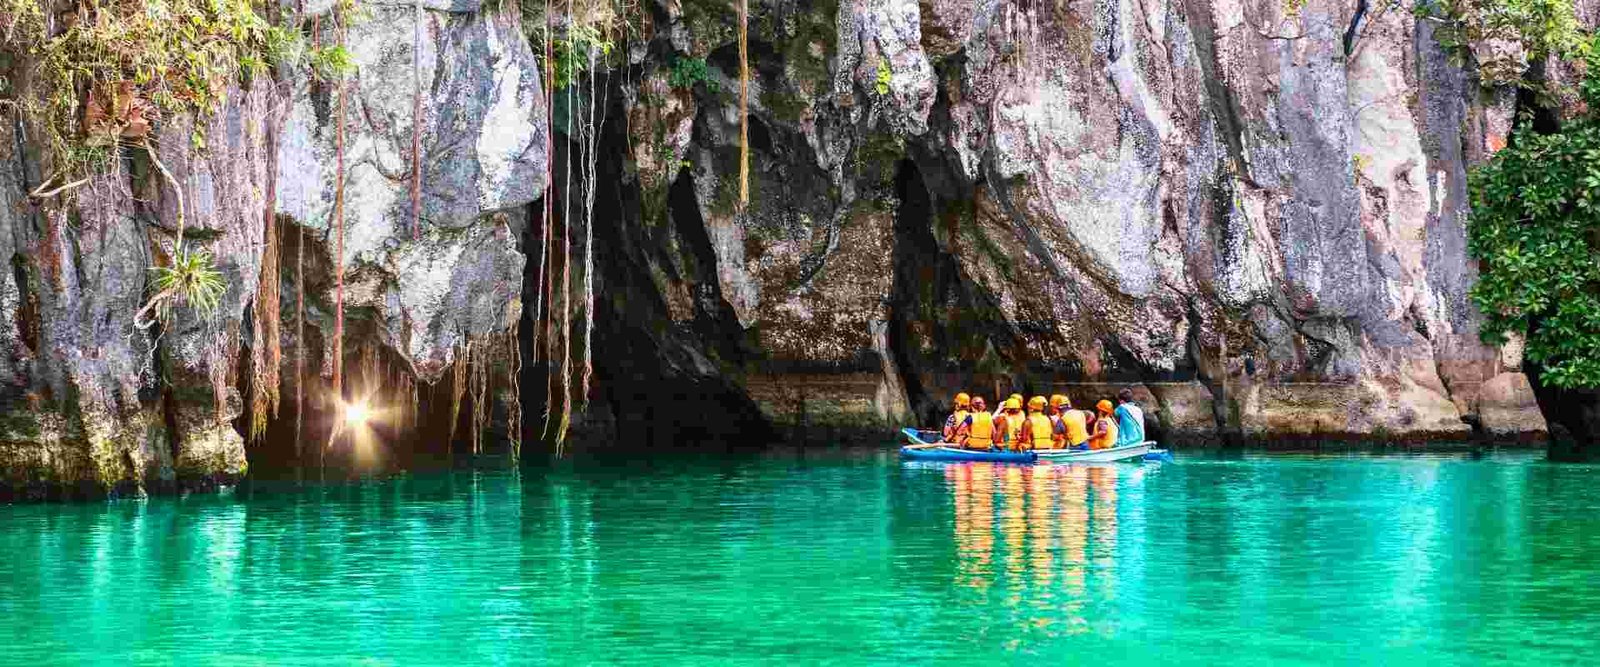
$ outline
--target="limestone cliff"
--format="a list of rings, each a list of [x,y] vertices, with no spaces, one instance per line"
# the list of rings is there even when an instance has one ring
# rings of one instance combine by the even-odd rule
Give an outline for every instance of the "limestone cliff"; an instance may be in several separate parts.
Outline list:
[[[1467,294],[1475,272],[1465,253],[1466,170],[1504,142],[1514,113],[1515,91],[1487,88],[1432,38],[1430,24],[1400,10],[1371,12],[1354,2],[1072,2],[1060,4],[875,0],[839,6],[769,2],[757,47],[754,203],[743,213],[727,205],[735,136],[728,95],[702,94],[666,106],[700,105],[697,114],[662,136],[693,165],[678,178],[691,180],[716,258],[716,281],[742,328],[755,333],[766,362],[842,363],[858,375],[791,384],[781,371],[755,374],[750,383],[773,415],[793,419],[830,408],[893,420],[909,405],[925,420],[956,390],[1066,392],[1081,402],[1133,384],[1172,433],[1464,438],[1476,423],[1492,436],[1536,435],[1545,429],[1515,352],[1482,345]],[[693,6],[668,7],[670,41],[731,71],[723,42],[705,43]],[[804,386],[859,385],[850,396],[805,407]]]
[[[343,255],[336,257],[333,228],[337,156],[336,88],[304,70],[279,69],[272,78],[234,91],[214,118],[168,118],[152,137],[177,184],[159,177],[142,151],[125,150],[110,170],[58,200],[28,197],[43,182],[38,120],[1,106],[0,257],[9,269],[0,278],[0,487],[8,494],[129,492],[200,486],[239,477],[255,459],[271,460],[292,449],[294,387],[306,382],[304,451],[316,451],[328,434],[334,261],[345,266],[347,381],[359,392],[391,391],[384,380],[438,382],[468,340],[507,330],[516,319],[524,259],[511,221],[544,190],[546,123],[538,65],[513,12],[480,12],[479,3],[462,0],[413,11],[412,3],[372,2],[342,37],[327,29],[314,39],[344,39],[356,67],[346,86],[343,148],[345,228]],[[214,254],[228,285],[222,304],[210,319],[184,311],[148,330],[134,326],[134,315],[148,296],[147,269],[177,228],[180,196],[187,213],[187,240]],[[250,334],[263,318],[279,321],[284,380],[268,441],[246,447],[246,403],[268,389],[253,383],[251,359],[267,342]],[[423,86],[421,224],[414,233],[410,198],[414,76]],[[281,301],[267,304],[259,298],[263,256],[277,255]],[[297,289],[304,289],[306,343],[297,340]],[[32,70],[25,61],[6,72],[24,93]],[[332,2],[304,7],[309,17],[331,12]],[[303,379],[293,372],[301,351],[308,369]]]
[[[356,65],[346,89],[344,253],[336,255],[337,89],[298,70],[235,91],[213,118],[170,119],[158,128],[163,160],[182,187],[157,179],[135,151],[58,206],[28,198],[43,180],[35,120],[0,106],[0,274],[0,484],[12,489],[149,489],[224,481],[263,461],[306,463],[309,455],[284,444],[302,419],[313,450],[332,426],[325,401],[276,412],[263,443],[246,447],[242,414],[259,393],[257,320],[277,309],[283,406],[298,388],[312,394],[331,376],[334,266],[346,272],[346,370],[367,388],[415,406],[390,446],[450,450],[463,407],[437,388],[466,381],[460,360],[470,345],[521,327],[522,402],[537,416],[553,363],[533,342],[542,231],[559,230],[592,244],[596,301],[592,338],[594,383],[575,419],[586,440],[681,445],[772,438],[771,425],[816,436],[934,418],[954,391],[1067,393],[1080,403],[1131,385],[1169,439],[1192,442],[1221,435],[1440,438],[1537,436],[1545,430],[1514,345],[1499,350],[1479,343],[1464,232],[1466,172],[1506,141],[1517,106],[1515,90],[1488,87],[1408,11],[1349,0],[1096,0],[1053,4],[988,0],[763,0],[751,3],[751,201],[739,206],[735,14],[720,1],[666,0],[642,7],[643,34],[597,80],[599,129],[591,151],[557,131],[543,96],[543,71],[513,3],[371,1],[343,38]],[[230,284],[218,317],[138,330],[131,318],[148,294],[146,269],[176,225],[178,196]],[[542,197],[562,212],[571,186],[546,181],[591,157],[597,178],[594,222],[544,220]],[[421,133],[421,221],[412,227],[412,131]],[[279,303],[259,300],[263,259],[277,259]],[[706,75],[686,81],[672,73],[703,59]],[[303,283],[307,307],[303,342],[294,295]],[[414,85],[421,87],[421,127],[413,128]],[[204,126],[204,149],[186,139]]]

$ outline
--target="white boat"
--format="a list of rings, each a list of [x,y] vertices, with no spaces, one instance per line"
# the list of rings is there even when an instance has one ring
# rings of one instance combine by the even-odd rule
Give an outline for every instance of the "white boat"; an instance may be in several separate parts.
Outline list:
[[[1039,461],[1103,462],[1111,462],[1137,458],[1141,458],[1150,453],[1164,453],[1165,450],[1156,449],[1156,441],[1146,441],[1141,443],[1098,450],[1034,450]]]
[[[1156,448],[1156,441],[1147,441],[1137,444],[1098,450],[1085,450],[1057,449],[1017,452],[994,450],[977,450],[964,448],[954,444],[926,440],[923,435],[938,436],[936,431],[907,428],[901,431],[914,443],[901,448],[901,455],[907,459],[962,461],[981,461],[1027,463],[1040,461],[1059,462],[1110,462],[1163,457],[1167,454],[1166,450]]]

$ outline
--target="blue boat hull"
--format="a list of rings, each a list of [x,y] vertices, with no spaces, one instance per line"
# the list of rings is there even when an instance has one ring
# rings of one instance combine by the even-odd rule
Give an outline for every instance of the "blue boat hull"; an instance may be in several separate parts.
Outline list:
[[[902,457],[914,460],[965,461],[1016,463],[1031,463],[1037,461],[1038,457],[1034,452],[1016,452],[969,450],[960,450],[942,447],[936,448],[903,447],[900,451]]]

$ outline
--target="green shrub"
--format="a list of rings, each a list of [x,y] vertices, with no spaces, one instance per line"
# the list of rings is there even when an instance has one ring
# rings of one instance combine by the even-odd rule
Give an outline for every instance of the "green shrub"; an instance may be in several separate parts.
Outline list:
[[[1589,110],[1553,134],[1538,134],[1524,121],[1507,146],[1470,175],[1469,253],[1480,262],[1480,278],[1471,291],[1471,300],[1487,317],[1481,333],[1487,342],[1503,342],[1509,333],[1527,333],[1526,357],[1542,367],[1541,381],[1557,387],[1600,387],[1600,54],[1600,48],[1588,48],[1585,55],[1589,76],[1579,88]]]
[[[1520,42],[1525,48],[1530,62],[1543,60],[1547,57],[1580,57],[1587,46],[1587,39],[1577,18],[1573,0],[1416,0],[1412,11],[1417,17],[1435,23],[1434,36],[1440,45],[1454,52],[1464,60],[1470,58],[1472,45],[1492,38]],[[1487,85],[1518,83],[1524,73],[1518,69],[1506,69],[1507,63],[1480,63],[1480,75]]]
[[[214,260],[210,252],[184,249],[180,247],[170,266],[152,267],[154,287],[158,291],[151,303],[156,304],[159,315],[164,319],[169,319],[172,305],[187,305],[203,317],[208,317],[214,312],[227,288],[226,283],[221,273],[216,270]]]
[[[708,90],[714,93],[719,91],[719,84],[711,78],[709,66],[704,58],[699,58],[679,56],[673,60],[668,73],[668,82],[671,87],[679,89],[691,89],[697,84],[705,84]]]
[[[103,101],[101,108],[150,110],[154,115],[213,112],[223,102],[230,86],[258,76],[297,51],[299,33],[268,23],[247,0],[83,0],[77,4],[75,18],[56,35],[47,34],[41,21],[43,0],[0,0],[0,47],[20,54],[36,66],[41,88],[32,99],[16,101],[45,122],[49,147],[61,172],[79,172],[102,163],[107,152],[87,150],[85,138],[98,128],[86,126],[86,106],[91,98]]]

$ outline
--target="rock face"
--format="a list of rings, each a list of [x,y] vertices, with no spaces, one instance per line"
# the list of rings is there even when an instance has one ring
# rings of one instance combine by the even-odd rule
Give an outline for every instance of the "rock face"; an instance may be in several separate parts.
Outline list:
[[[649,44],[630,44],[603,78],[593,147],[550,133],[550,117],[573,119],[572,107],[545,108],[540,65],[513,10],[487,9],[477,0],[379,1],[343,37],[357,66],[345,86],[342,140],[337,86],[297,69],[233,95],[203,126],[206,148],[190,143],[194,120],[170,118],[160,129],[161,160],[181,187],[156,176],[140,150],[66,197],[38,203],[27,196],[45,180],[32,119],[5,115],[0,146],[0,326],[0,487],[34,493],[147,489],[224,482],[271,455],[287,424],[307,419],[315,442],[330,428],[327,395],[270,420],[267,443],[246,449],[241,415],[261,391],[253,330],[280,321],[284,404],[292,387],[321,394],[332,369],[335,266],[345,269],[345,371],[357,389],[401,395],[414,383],[458,388],[471,377],[464,351],[522,322],[523,403],[541,403],[552,366],[535,317],[555,306],[538,287],[546,264],[530,260],[546,229],[570,234],[595,264],[574,266],[574,280],[595,284],[595,316],[562,299],[593,360],[593,384],[575,416],[580,435],[657,445],[839,434],[938,418],[950,393],[1065,393],[1081,404],[1129,386],[1146,405],[1154,433],[1181,441],[1225,437],[1539,438],[1546,430],[1515,344],[1499,350],[1479,343],[1465,240],[1467,170],[1504,144],[1517,108],[1514,89],[1485,88],[1479,71],[1459,65],[1410,12],[1339,0],[1094,0],[1047,6],[985,0],[760,0],[751,5],[750,199],[740,202],[736,27],[724,2],[677,0],[647,6]],[[157,330],[133,327],[133,314],[149,295],[148,271],[176,228],[180,195],[195,242],[214,253],[230,287],[214,320],[181,313]],[[594,216],[555,223],[529,204],[551,191],[554,210],[565,210],[570,187],[548,178],[592,156],[597,180]],[[425,390],[415,416],[442,440],[464,422],[458,404]],[[280,302],[262,303],[261,266],[276,252]],[[412,137],[421,143],[420,225],[412,226]],[[686,59],[705,59],[710,78],[692,83],[668,75]],[[343,141],[343,251],[333,228]],[[299,340],[294,294],[304,283],[306,336]],[[1515,45],[1483,45],[1517,58]],[[301,351],[310,371],[293,373]]]
[[[368,19],[351,26],[345,40],[357,70],[347,85],[345,144],[345,242],[341,261],[350,273],[346,308],[373,323],[381,342],[397,351],[422,381],[435,383],[454,360],[455,351],[471,338],[499,331],[515,320],[524,258],[517,248],[511,215],[485,216],[498,211],[512,213],[520,227],[523,214],[513,211],[539,197],[545,187],[547,126],[539,67],[512,13],[479,13],[479,3],[459,0],[424,10],[420,27],[414,24],[411,3],[375,4]],[[278,157],[277,210],[332,247],[330,231],[336,192],[335,96],[331,86],[300,78],[295,86]],[[422,160],[420,226],[413,230],[411,190],[412,132],[419,131]],[[413,93],[420,80],[424,102],[420,129],[413,126]],[[414,65],[413,41],[422,47]]]
[[[308,414],[330,406],[326,384],[313,381],[331,372],[334,261],[344,264],[346,297],[346,374],[357,391],[382,391],[385,377],[437,382],[469,341],[507,330],[517,319],[524,258],[517,245],[525,206],[545,189],[547,123],[538,66],[514,12],[481,12],[480,3],[456,0],[413,13],[412,3],[371,3],[369,18],[349,28],[345,39],[357,69],[346,85],[344,136],[344,253],[334,257],[337,88],[301,69],[278,71],[275,80],[232,92],[221,111],[201,121],[206,148],[194,148],[191,119],[169,119],[154,142],[179,187],[156,175],[142,150],[130,149],[120,166],[58,200],[30,201],[26,194],[43,182],[35,127],[8,114],[0,132],[0,155],[8,166],[0,177],[0,255],[9,269],[0,280],[0,414],[0,495],[101,494],[201,486],[238,477],[248,468],[242,420],[247,394],[260,391],[238,364],[251,328],[272,309],[284,324],[296,321],[295,270],[305,268]],[[148,271],[177,228],[181,195],[191,243],[212,253],[229,287],[213,318],[182,311],[156,328],[138,329],[132,319],[150,293]],[[410,203],[414,84],[421,82],[422,207],[420,228],[414,238]],[[281,302],[259,301],[263,257],[271,246],[281,255]],[[282,328],[284,387],[293,386],[294,328]],[[310,3],[311,14],[331,12],[331,3]],[[252,446],[249,458],[268,450],[286,443]],[[325,423],[306,437],[320,443]],[[265,236],[271,216],[276,238]]]
[[[1345,2],[1081,2],[1047,11],[1013,3],[878,0],[845,4],[765,2],[760,12],[783,19],[751,39],[780,57],[756,66],[752,203],[741,212],[730,206],[737,130],[728,95],[701,90],[692,141],[683,150],[716,260],[718,287],[772,368],[751,377],[765,409],[778,419],[843,412],[892,420],[908,405],[929,420],[955,390],[1063,392],[1082,402],[1127,385],[1139,388],[1162,423],[1185,435],[1465,438],[1476,422],[1492,436],[1541,434],[1544,428],[1518,359],[1478,342],[1476,313],[1466,297],[1476,273],[1465,252],[1466,170],[1504,143],[1515,107],[1512,91],[1486,89],[1434,41],[1430,25],[1403,11],[1374,11]],[[794,364],[830,363],[857,393],[808,406],[796,387],[771,392]],[[734,71],[692,4],[668,8],[672,43]],[[807,60],[832,55],[825,73]]]

